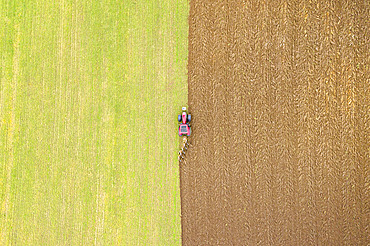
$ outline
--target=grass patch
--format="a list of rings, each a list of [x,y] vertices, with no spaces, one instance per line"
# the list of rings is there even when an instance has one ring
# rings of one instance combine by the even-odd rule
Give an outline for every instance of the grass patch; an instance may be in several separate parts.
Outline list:
[[[181,106],[187,103],[187,27],[188,1],[86,1],[3,1],[0,7],[0,51],[0,185],[1,219],[0,244],[41,245],[90,245],[94,244],[115,245],[180,245],[181,239],[179,173],[176,152],[178,145],[176,118]]]

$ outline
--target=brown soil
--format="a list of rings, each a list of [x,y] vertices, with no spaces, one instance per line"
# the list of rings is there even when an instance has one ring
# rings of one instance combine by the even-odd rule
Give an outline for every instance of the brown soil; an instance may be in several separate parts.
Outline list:
[[[369,106],[369,1],[331,1],[325,4],[321,1],[215,1],[191,0],[190,5],[189,30],[189,109],[193,117],[191,144],[184,162],[180,165],[182,206],[182,245],[370,245],[369,220],[370,216],[369,195]]]

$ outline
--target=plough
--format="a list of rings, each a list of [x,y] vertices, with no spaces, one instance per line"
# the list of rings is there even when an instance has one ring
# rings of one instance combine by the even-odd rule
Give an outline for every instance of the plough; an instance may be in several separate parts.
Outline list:
[[[181,161],[182,161],[182,160],[185,156],[185,154],[189,146],[189,143],[187,138],[186,135],[183,139],[183,144],[181,149],[178,154],[178,160]]]

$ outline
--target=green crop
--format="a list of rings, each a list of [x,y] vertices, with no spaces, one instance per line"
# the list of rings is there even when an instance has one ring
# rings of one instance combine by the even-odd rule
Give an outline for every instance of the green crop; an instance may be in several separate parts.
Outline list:
[[[179,171],[177,159],[178,140],[176,117],[182,106],[187,104],[187,67],[188,1],[136,1],[132,0],[120,1],[41,1],[1,0],[0,5],[0,222],[0,245],[181,245],[181,233]]]

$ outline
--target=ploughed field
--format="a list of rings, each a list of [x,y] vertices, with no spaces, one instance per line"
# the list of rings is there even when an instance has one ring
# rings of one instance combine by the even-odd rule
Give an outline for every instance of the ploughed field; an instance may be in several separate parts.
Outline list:
[[[365,1],[208,1],[194,0],[190,2],[189,31],[189,62],[188,67],[189,109],[193,116],[191,144],[184,162],[180,166],[182,206],[182,229],[183,245],[364,245],[370,244],[369,221],[369,106],[369,3]]]

